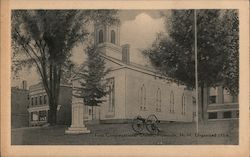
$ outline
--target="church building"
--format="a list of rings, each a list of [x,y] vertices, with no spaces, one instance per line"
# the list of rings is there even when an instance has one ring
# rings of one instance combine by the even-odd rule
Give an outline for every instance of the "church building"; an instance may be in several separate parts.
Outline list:
[[[72,96],[72,123],[70,128],[65,132],[67,133],[75,131],[82,127],[82,133],[87,131],[82,124],[85,121],[95,119],[101,122],[122,122],[130,120],[139,115],[145,118],[153,113],[162,121],[173,121],[192,122],[194,119],[194,110],[193,91],[188,89],[185,85],[181,85],[175,82],[170,78],[165,77],[159,74],[159,72],[151,66],[141,65],[137,63],[131,62],[130,57],[130,47],[128,44],[120,45],[120,29],[119,25],[111,25],[113,26],[99,24],[95,24],[94,29],[95,38],[94,43],[97,48],[97,51],[101,51],[106,62],[105,66],[112,70],[104,77],[108,82],[108,88],[112,91],[104,98],[106,101],[98,107],[94,107],[93,110],[94,115],[92,117],[92,108],[83,104],[83,100]],[[81,88],[80,83],[80,78],[76,75],[72,78],[73,92],[74,94],[74,88]]]

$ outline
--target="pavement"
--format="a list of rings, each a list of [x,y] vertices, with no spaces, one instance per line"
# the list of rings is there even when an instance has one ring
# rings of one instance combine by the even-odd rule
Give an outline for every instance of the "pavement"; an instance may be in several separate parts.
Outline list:
[[[238,120],[227,120],[223,121],[218,121],[203,123],[199,123],[199,133],[196,132],[196,123],[179,123],[175,122],[171,123],[163,123],[159,125],[161,132],[157,135],[153,135],[149,134],[145,129],[141,134],[135,133],[132,129],[131,124],[91,124],[85,126],[92,132],[88,134],[72,135],[66,135],[65,131],[68,127],[62,125],[32,128],[18,129],[12,129],[11,138],[11,144],[14,145],[212,145],[237,145],[239,136],[238,135],[238,130],[239,124]]]

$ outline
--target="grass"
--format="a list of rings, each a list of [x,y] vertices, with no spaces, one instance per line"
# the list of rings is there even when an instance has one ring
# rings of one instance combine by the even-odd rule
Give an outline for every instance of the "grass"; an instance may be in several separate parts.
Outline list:
[[[87,125],[88,129],[91,130],[91,134],[71,135],[66,135],[65,132],[68,126],[59,126],[36,128],[14,129],[12,130],[11,139],[12,145],[128,145],[126,144],[133,145],[191,145],[195,144],[208,145],[214,144],[219,145],[233,145],[238,144],[238,121],[226,121],[208,122],[205,124],[199,124],[199,134],[196,134],[196,127],[195,123],[168,123],[160,124],[161,131],[159,135],[149,135],[146,131],[141,134],[138,134],[133,131],[130,124],[99,124]]]

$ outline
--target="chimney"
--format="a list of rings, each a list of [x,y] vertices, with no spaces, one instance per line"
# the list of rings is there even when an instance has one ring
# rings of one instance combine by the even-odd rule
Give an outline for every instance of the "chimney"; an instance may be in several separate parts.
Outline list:
[[[130,45],[128,44],[124,44],[126,45],[122,45],[122,60],[124,63],[129,64],[130,60]]]
[[[27,81],[23,80],[22,83],[22,89],[27,90]]]

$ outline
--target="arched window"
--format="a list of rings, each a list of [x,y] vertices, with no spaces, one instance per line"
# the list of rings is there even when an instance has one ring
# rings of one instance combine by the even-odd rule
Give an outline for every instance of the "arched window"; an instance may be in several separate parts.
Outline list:
[[[108,83],[107,87],[109,92],[108,97],[108,107],[109,105],[108,110],[110,112],[114,112],[115,110],[115,89],[114,78],[110,78],[108,79]]]
[[[146,110],[146,89],[144,85],[144,83],[139,90],[138,95],[139,104],[140,106],[140,110]]]
[[[143,105],[145,111],[146,109],[146,89],[144,85],[143,85],[142,89],[143,93]]]
[[[99,33],[99,43],[103,43],[103,30],[100,30]]]
[[[184,115],[186,112],[186,107],[185,96],[183,92],[182,99],[182,114]]]
[[[115,44],[115,31],[113,30],[111,30],[111,43]]]
[[[156,111],[160,112],[161,110],[161,92],[160,88],[158,88],[156,94]]]
[[[170,96],[170,112],[174,113],[174,95],[173,91],[171,91]]]

